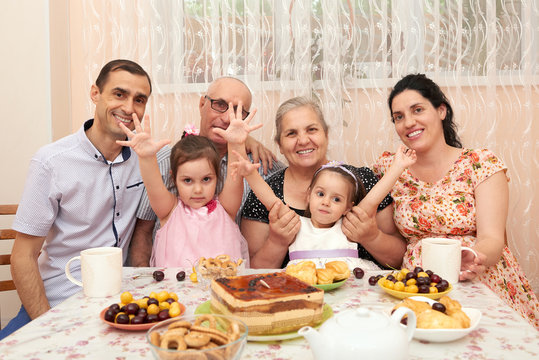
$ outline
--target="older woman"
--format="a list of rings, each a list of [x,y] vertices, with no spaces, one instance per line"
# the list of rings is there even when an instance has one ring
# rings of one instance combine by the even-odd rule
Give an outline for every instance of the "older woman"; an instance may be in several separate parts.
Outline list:
[[[252,267],[265,268],[284,267],[288,261],[288,248],[300,228],[298,215],[303,216],[307,205],[308,189],[314,174],[320,166],[327,163],[328,128],[318,104],[306,97],[295,97],[281,104],[276,115],[276,133],[275,140],[289,164],[288,168],[279,171],[266,180],[274,192],[287,206],[283,206],[278,202],[268,211],[251,191],[248,197],[242,215],[241,229],[244,236],[248,241]],[[358,251],[361,258],[373,261],[382,267],[390,266],[399,267],[406,247],[392,221],[391,198],[386,197],[379,207],[379,211],[375,219],[368,217],[366,213],[357,206],[352,209],[343,220],[343,231],[350,241],[358,242]],[[363,183],[367,192],[373,187],[377,180],[371,170],[365,167],[359,168],[347,165],[348,169],[353,172]]]
[[[498,294],[537,327],[539,311],[538,302],[516,260],[505,243],[505,227],[508,210],[508,180],[506,176],[507,168],[500,159],[487,149],[463,149],[457,134],[451,106],[440,88],[431,80],[421,74],[406,76],[397,83],[389,97],[388,103],[397,134],[407,147],[416,151],[418,161],[402,173],[391,193],[395,201],[394,222],[408,242],[403,264],[410,268],[420,265],[421,253],[421,239],[427,237],[449,237],[461,240],[464,246],[472,247],[479,255],[475,258],[471,252],[463,256],[461,280],[477,278]],[[391,164],[394,155],[385,152],[374,165],[374,172],[381,177]]]

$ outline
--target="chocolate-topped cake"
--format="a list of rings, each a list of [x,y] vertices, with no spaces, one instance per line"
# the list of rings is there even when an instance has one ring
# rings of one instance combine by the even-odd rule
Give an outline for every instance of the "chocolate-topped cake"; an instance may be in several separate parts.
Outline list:
[[[323,306],[323,291],[307,284],[300,280],[283,272],[226,277],[213,280],[211,284],[211,311],[218,314],[231,315],[239,318],[247,324],[250,334],[277,334],[296,330],[306,325],[314,325],[321,321]]]

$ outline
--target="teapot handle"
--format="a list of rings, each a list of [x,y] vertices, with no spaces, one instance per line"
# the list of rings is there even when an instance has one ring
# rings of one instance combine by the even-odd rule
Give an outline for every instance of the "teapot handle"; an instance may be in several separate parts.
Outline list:
[[[408,341],[411,341],[414,332],[416,328],[416,316],[414,312],[410,309],[406,307],[401,307],[397,309],[391,316],[391,317],[398,325],[405,314],[408,318],[407,321],[406,332]]]

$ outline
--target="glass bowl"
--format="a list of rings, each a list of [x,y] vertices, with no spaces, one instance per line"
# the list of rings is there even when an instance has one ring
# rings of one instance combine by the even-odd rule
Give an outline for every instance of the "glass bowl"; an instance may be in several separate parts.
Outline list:
[[[196,267],[197,273],[197,277],[199,282],[204,288],[208,289],[210,285],[212,280],[228,276],[237,276],[243,274],[245,269],[245,262],[242,260],[239,265],[236,264],[240,261],[234,260],[227,261],[234,264],[231,266],[220,265],[220,263],[216,263],[215,265],[210,265],[206,263],[203,263],[199,260]],[[212,258],[208,259],[209,261],[213,260]]]
[[[240,358],[247,342],[248,329],[244,322],[231,316],[200,314],[181,316],[160,322],[147,331],[146,337],[155,359],[168,359],[193,358],[188,356],[204,355],[208,359],[222,359],[231,360]],[[184,324],[188,321],[191,325],[190,329],[180,325]],[[174,325],[169,329],[172,323],[178,323]]]

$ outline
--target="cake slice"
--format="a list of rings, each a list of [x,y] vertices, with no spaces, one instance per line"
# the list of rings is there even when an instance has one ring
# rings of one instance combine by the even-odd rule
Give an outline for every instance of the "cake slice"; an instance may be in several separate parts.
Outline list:
[[[321,321],[323,310],[323,300],[324,292],[298,279],[283,272],[226,277],[213,280],[211,284],[211,313],[235,316],[247,324],[250,334],[256,335],[271,334],[278,334],[296,330],[306,325],[315,325]]]

